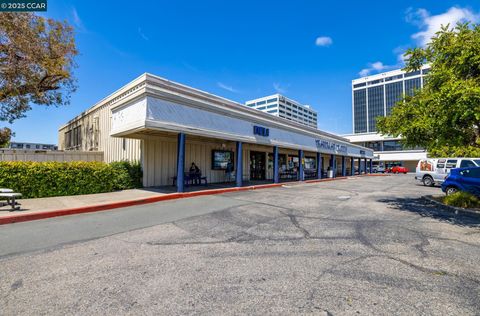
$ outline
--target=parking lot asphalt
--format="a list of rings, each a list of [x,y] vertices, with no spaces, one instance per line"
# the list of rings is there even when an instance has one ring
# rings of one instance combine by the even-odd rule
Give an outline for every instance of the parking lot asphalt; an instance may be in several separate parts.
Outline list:
[[[440,189],[420,186],[410,174],[385,177],[367,177],[312,184],[291,184],[278,188],[199,197],[110,211],[0,226],[0,314],[60,315],[69,314],[102,314],[107,315],[130,314],[233,314],[406,315],[478,315],[480,310],[480,218],[446,212],[421,196],[440,193]]]

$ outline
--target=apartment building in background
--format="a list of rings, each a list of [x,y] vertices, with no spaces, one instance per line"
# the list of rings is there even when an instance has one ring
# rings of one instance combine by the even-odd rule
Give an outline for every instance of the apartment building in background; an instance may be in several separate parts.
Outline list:
[[[249,107],[266,113],[302,124],[310,127],[317,128],[317,112],[308,105],[303,105],[298,102],[279,94],[272,95],[252,100],[246,102],[245,105]]]
[[[57,145],[51,144],[38,143],[18,142],[10,142],[6,148],[13,149],[17,149],[38,150],[49,150],[53,151],[58,149]]]
[[[428,64],[420,70],[412,72],[406,72],[400,69],[364,77],[358,79],[352,80],[352,120],[353,134],[343,136],[353,143],[373,149],[376,159],[380,165],[388,166],[393,165],[403,165],[414,171],[418,160],[426,158],[427,154],[423,148],[404,148],[400,142],[400,138],[394,138],[377,134],[376,121],[377,117],[390,115],[392,108],[401,100],[404,95],[412,95],[414,91],[423,87],[425,78],[430,70]]]

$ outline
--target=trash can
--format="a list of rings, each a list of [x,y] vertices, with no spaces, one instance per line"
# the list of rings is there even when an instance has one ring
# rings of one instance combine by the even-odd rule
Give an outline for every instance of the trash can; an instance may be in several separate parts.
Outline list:
[[[333,170],[327,170],[327,178],[333,178]]]

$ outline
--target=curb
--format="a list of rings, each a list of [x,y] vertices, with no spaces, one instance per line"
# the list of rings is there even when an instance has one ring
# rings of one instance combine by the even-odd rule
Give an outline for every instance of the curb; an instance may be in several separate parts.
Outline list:
[[[426,195],[428,196],[423,196],[423,198],[431,202],[444,208],[453,213],[458,214],[460,213],[466,215],[472,215],[480,217],[480,212],[471,209],[456,207],[444,204],[434,199],[431,195]]]
[[[287,182],[256,185],[241,187],[236,187],[216,189],[211,189],[193,192],[177,193],[171,193],[159,196],[130,200],[88,206],[73,208],[56,210],[25,214],[16,214],[0,218],[0,225],[10,224],[20,222],[30,221],[62,216],[103,211],[119,208],[134,206],[184,198],[188,198],[198,196],[222,194],[232,192],[245,191],[280,187],[284,185],[293,183],[297,184],[308,183],[306,184],[342,180],[352,178],[347,176],[345,177],[329,178]],[[372,174],[368,174],[366,175],[357,175],[352,177],[386,176],[388,175]]]

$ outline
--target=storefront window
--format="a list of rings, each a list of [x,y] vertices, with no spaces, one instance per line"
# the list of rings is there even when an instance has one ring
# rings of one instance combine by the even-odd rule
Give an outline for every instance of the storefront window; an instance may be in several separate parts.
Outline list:
[[[297,170],[297,169],[299,165],[298,161],[298,156],[290,156],[288,157],[287,168],[289,170]]]
[[[288,169],[287,168],[286,155],[284,154],[279,154],[279,169],[280,171],[284,171]]]
[[[316,159],[311,157],[305,157],[304,160],[305,165],[305,169],[316,169],[316,167],[315,163]]]

